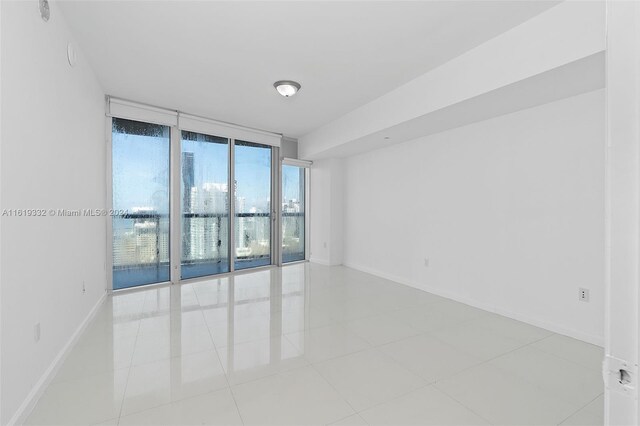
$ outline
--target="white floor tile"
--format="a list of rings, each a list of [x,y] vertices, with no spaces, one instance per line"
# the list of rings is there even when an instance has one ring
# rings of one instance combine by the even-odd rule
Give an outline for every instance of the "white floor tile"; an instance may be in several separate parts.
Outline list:
[[[170,310],[168,306],[165,313],[144,318],[140,321],[140,325],[138,335],[140,337],[144,337],[149,334],[160,333],[168,334],[172,331],[179,331],[183,329],[206,328],[207,326],[201,310],[188,311]]]
[[[371,297],[366,298],[370,300],[386,310],[391,311],[435,304],[440,303],[446,299],[420,290],[407,287],[400,289],[393,284],[373,293]],[[386,282],[391,284],[391,281]]]
[[[301,367],[309,364],[302,352],[295,347],[284,336],[268,339],[258,340],[239,344],[219,349],[218,353],[230,384],[233,385],[243,383],[291,369]]]
[[[482,362],[479,358],[474,357],[435,338],[428,335],[420,335],[382,346],[379,349],[392,358],[405,368],[417,374],[429,383],[452,375]]]
[[[216,306],[220,307],[226,305],[229,300],[229,277],[225,277],[221,278],[210,279],[191,284],[189,284],[194,291],[200,307],[204,309],[211,309]]]
[[[313,363],[319,362],[365,349],[371,346],[367,342],[353,333],[338,325],[332,325],[319,328],[314,328],[300,332],[286,335],[287,339],[299,350],[300,350],[309,361]]]
[[[326,361],[315,365],[315,367],[326,380],[338,391],[357,412],[425,386],[427,383],[417,375],[402,367],[391,358],[375,349],[368,349],[363,351]]]
[[[488,425],[486,421],[453,399],[430,386],[418,390],[396,399],[359,413],[362,418],[370,425],[432,425],[436,426],[447,425]]]
[[[336,390],[316,371],[310,367],[304,367],[231,387],[245,425],[322,425],[337,421],[355,413]]]
[[[236,318],[231,321],[224,322],[220,321],[216,327],[208,321],[211,334],[215,345],[218,349],[238,344],[267,339],[278,336],[283,334],[281,318],[279,312],[277,318],[266,314],[262,314],[253,316]]]
[[[190,311],[200,307],[198,298],[192,285],[187,283],[186,285],[176,286],[169,286],[170,292],[170,310]]]
[[[441,329],[450,326],[462,323],[469,320],[469,316],[477,313],[472,308],[468,308],[464,305],[450,304],[453,310],[449,311],[435,304],[429,304],[427,305],[402,309],[392,314],[392,316],[405,323],[411,327],[422,332],[428,332]]]
[[[604,351],[601,347],[584,342],[568,337],[556,334],[554,334],[533,344],[536,348],[546,352],[571,361],[581,365],[587,368],[594,368],[600,371],[602,367],[602,363],[604,358]]]
[[[585,410],[580,410],[561,423],[561,425],[570,426],[604,426],[604,415],[600,414],[594,414]]]
[[[136,340],[135,336],[119,339],[112,338],[110,341],[98,342],[95,338],[93,343],[74,347],[68,355],[53,381],[54,383],[61,381],[81,378],[93,375],[107,373],[119,369],[129,367],[131,364]]]
[[[122,408],[122,415],[126,415],[201,394],[228,387],[226,378],[217,355],[215,351],[207,351],[163,360],[131,367]]]
[[[560,424],[562,425],[573,426],[600,426],[604,425],[604,397],[601,395],[589,404],[572,415]]]
[[[308,306],[308,311],[307,328],[317,328],[331,325],[335,325],[345,321],[343,315],[343,311],[335,307],[330,302],[320,305],[312,303]]]
[[[405,338],[421,334],[419,330],[414,328],[397,318],[397,315],[387,313],[370,317],[350,321],[343,324],[344,328],[354,333],[365,340],[370,344],[376,346],[404,339]]]
[[[183,327],[179,329],[168,332],[161,332],[141,334],[137,337],[135,348],[132,360],[132,365],[138,365],[184,355],[207,351],[211,351],[215,349],[208,327],[199,327],[187,328]]]
[[[437,310],[444,312],[462,322],[472,320],[489,315],[491,315],[489,312],[452,300],[444,298],[440,298],[438,303],[433,304],[431,307]]]
[[[438,382],[434,385],[491,423],[498,425],[553,425],[558,424],[574,412],[579,407],[563,401],[534,385],[525,381],[490,364],[482,364],[451,377]]]
[[[144,292],[138,292],[134,293],[130,293],[117,295],[116,297],[108,298],[102,306],[98,310],[94,318],[94,321],[112,323],[116,320],[121,321],[132,321],[139,320],[142,315],[142,309],[145,296]]]
[[[538,387],[550,395],[553,395],[572,404],[582,406],[588,403],[602,393],[603,389],[602,373],[594,369],[588,369],[574,363],[541,351],[533,347],[528,346],[517,350],[490,361],[491,364]]]
[[[95,320],[90,323],[85,331],[78,341],[76,346],[83,346],[99,344],[105,344],[121,340],[131,339],[136,337],[139,329],[140,319],[125,320],[114,318],[108,321],[100,320]]]
[[[489,314],[473,320],[475,326],[485,328],[495,334],[516,340],[527,344],[535,342],[545,338],[553,334],[552,332],[518,321],[495,314]]]
[[[473,357],[483,360],[488,360],[516,349],[525,345],[525,343],[515,338],[501,335],[495,331],[481,325],[475,321],[471,321],[443,328],[429,333],[445,343],[464,352]]]
[[[119,418],[114,418],[104,421],[105,422],[96,423],[92,426],[117,426],[119,421]]]
[[[338,421],[330,424],[330,426],[366,426],[368,425],[362,417],[357,414],[354,414]]]
[[[103,374],[88,376],[78,379],[56,383],[49,386],[26,421],[26,425],[87,425],[102,422],[119,416],[126,384],[128,369],[122,369]]]
[[[119,426],[132,425],[228,425],[242,425],[242,421],[238,413],[236,405],[229,389],[225,389],[205,394],[160,406],[128,416],[121,416]]]

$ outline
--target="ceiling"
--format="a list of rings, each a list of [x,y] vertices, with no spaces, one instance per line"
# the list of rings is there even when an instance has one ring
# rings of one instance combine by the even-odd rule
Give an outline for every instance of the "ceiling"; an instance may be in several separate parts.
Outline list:
[[[557,4],[545,1],[413,1],[294,2],[138,1],[58,1],[79,43],[107,94],[256,128],[278,132],[293,137],[301,136],[368,102]],[[280,79],[293,79],[303,84],[299,95],[287,99],[278,95],[271,84]]]

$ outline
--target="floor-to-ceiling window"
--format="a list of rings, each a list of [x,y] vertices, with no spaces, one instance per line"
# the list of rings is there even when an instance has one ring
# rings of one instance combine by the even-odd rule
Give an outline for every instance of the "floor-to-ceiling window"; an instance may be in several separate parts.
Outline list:
[[[272,156],[271,147],[253,143],[235,140],[234,167],[235,183],[234,187],[235,205],[235,270],[271,264],[271,196]]]
[[[298,166],[283,164],[282,169],[282,204],[281,217],[282,239],[282,263],[305,260],[305,176],[306,168]]]
[[[190,278],[229,272],[230,268],[229,257],[229,143],[229,139],[185,131],[181,131],[181,208],[182,214],[181,233],[181,278]]]
[[[170,279],[169,251],[170,243],[169,238],[170,128],[166,126],[114,118],[112,130],[112,206],[114,211],[112,217],[113,255],[113,288],[117,289],[167,281]]]
[[[284,193],[281,197],[279,154],[280,135],[218,122],[165,109],[109,98],[107,112],[111,124],[112,208],[115,212],[109,222],[113,240],[112,261],[112,289],[120,289],[149,284],[211,276],[243,269],[280,264],[284,250],[284,261],[301,260],[305,257],[305,223],[304,216],[305,176],[303,168],[285,168]],[[282,231],[279,219],[283,213],[287,216]],[[279,199],[286,201],[279,207]]]

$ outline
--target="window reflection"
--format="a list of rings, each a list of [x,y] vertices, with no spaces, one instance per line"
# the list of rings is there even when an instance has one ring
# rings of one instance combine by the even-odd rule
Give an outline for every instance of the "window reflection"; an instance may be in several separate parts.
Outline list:
[[[151,393],[166,392],[168,398],[205,388],[212,389],[224,382],[239,383],[305,364],[302,349],[292,343],[286,334],[303,330],[306,322],[306,263],[230,277],[225,277],[187,284],[169,286],[113,296],[108,321],[112,329],[113,369],[133,366],[131,371],[142,376],[152,374],[153,380],[133,381],[125,399],[133,398],[141,402]]]

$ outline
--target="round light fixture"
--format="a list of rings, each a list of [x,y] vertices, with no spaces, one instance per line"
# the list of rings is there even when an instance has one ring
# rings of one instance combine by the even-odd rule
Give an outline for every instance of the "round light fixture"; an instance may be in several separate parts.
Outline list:
[[[41,16],[42,19],[46,22],[49,20],[50,16],[50,8],[48,0],[39,0],[38,5],[39,3],[39,9]]]
[[[301,85],[297,82],[289,80],[282,80],[274,83],[274,86],[281,95],[285,97],[290,97],[296,94],[301,87]]]

